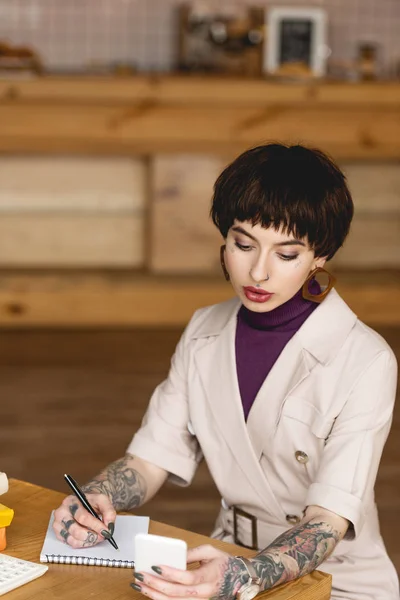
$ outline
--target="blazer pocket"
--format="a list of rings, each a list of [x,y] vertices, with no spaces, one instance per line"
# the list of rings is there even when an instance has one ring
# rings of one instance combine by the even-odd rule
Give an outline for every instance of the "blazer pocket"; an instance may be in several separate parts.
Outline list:
[[[321,414],[315,406],[301,398],[288,397],[282,409],[273,442],[274,446],[273,455],[283,470],[287,470],[287,477],[293,476],[307,488],[317,475],[321,461],[325,445],[334,424],[334,418]]]
[[[285,419],[291,419],[305,425],[309,432],[318,438],[326,440],[328,438],[333,426],[335,419],[327,415],[321,414],[317,408],[312,404],[299,398],[289,397],[285,403],[281,413],[280,420]]]

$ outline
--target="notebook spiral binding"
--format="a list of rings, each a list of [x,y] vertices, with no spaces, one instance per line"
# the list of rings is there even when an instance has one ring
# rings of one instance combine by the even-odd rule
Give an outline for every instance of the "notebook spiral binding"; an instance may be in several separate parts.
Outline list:
[[[104,559],[81,556],[77,557],[72,557],[60,555],[49,555],[45,554],[46,562],[50,563],[63,564],[83,565],[96,566],[101,566],[123,568],[134,568],[134,561]]]

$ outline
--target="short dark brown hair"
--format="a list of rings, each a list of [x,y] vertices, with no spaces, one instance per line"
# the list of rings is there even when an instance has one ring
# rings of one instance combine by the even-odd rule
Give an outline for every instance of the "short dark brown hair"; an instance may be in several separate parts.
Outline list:
[[[214,223],[225,239],[236,218],[240,222],[249,221],[267,228],[271,226],[277,230],[282,226],[285,233],[294,235],[296,238],[305,239],[317,257],[326,257],[329,261],[343,244],[349,230],[354,210],[352,198],[344,175],[337,165],[322,151],[298,145],[267,144],[253,148],[243,153],[224,169],[214,185],[214,192],[210,214]]]

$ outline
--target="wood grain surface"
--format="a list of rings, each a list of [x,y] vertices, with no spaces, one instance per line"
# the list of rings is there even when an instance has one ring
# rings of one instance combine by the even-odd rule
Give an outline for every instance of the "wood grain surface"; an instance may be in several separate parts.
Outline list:
[[[287,83],[205,77],[144,77],[125,78],[46,78],[29,81],[0,81],[0,124],[1,130],[0,151],[10,153],[34,152],[110,154],[146,154],[158,152],[238,152],[266,140],[299,141],[325,148],[337,158],[400,158],[399,84],[334,84],[314,82],[291,85]]]
[[[143,275],[128,270],[115,272],[110,271],[68,271],[64,273],[42,270],[20,272],[3,270],[0,279],[0,327],[21,328],[33,327],[68,328],[76,327],[105,328],[121,327],[184,326],[198,308],[227,300],[233,296],[233,289],[223,278],[222,273],[214,277],[188,276]],[[341,273],[334,271],[337,278],[336,289],[363,322],[381,325],[400,325],[400,272],[395,270],[385,273],[381,268],[374,271]]]
[[[95,597],[101,600],[119,600],[144,597],[130,588],[129,583],[133,582],[131,569],[50,564],[48,572],[44,576],[25,586],[19,588],[9,594],[9,600],[32,600],[47,599],[62,600],[74,597],[85,600]],[[38,563],[39,556],[48,522],[50,511],[58,506],[62,500],[63,494],[24,482],[11,479],[9,492],[2,497],[3,502],[15,509],[15,518],[9,529],[7,554]],[[317,571],[297,581],[261,595],[260,598],[270,598],[276,600],[328,600],[330,596],[331,576]],[[234,545],[213,540],[201,535],[163,524],[151,520],[150,533],[185,539],[190,547],[209,543],[232,554],[251,556],[252,552]]]

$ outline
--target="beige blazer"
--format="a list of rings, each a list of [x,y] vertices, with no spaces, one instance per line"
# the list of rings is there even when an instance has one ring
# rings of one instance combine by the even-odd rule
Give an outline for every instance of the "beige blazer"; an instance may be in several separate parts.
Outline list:
[[[380,336],[360,321],[333,289],[287,344],[263,384],[252,407],[246,424],[243,414],[235,364],[235,342],[236,318],[241,303],[235,299],[197,311],[187,327],[176,349],[168,378],[155,390],[140,429],[133,439],[127,451],[168,470],[171,480],[181,485],[189,485],[199,462],[204,457],[222,497],[222,504],[213,535],[232,542],[233,530],[233,505],[257,517],[258,548],[264,548],[301,518],[307,505],[319,505],[349,520],[352,524],[345,540],[339,543],[333,555],[320,568],[333,574],[333,598],[351,600],[399,600],[399,585],[395,570],[386,552],[380,533],[374,497],[374,485],[382,451],[390,429],[396,388],[397,367],[393,352]],[[237,521],[239,540],[251,546],[250,521],[240,516]]]

